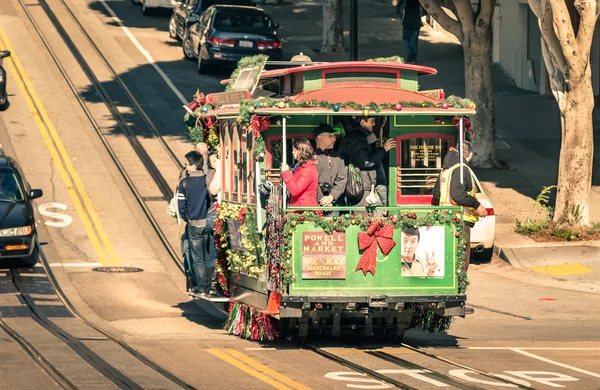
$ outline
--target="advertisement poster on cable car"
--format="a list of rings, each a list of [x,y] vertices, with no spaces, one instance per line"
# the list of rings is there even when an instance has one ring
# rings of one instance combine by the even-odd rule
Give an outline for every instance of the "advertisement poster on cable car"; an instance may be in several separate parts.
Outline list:
[[[388,295],[412,293],[416,291],[425,294],[454,294],[458,289],[456,274],[457,250],[456,226],[449,224],[422,226],[406,226],[398,227],[392,224],[374,223],[366,230],[356,225],[351,225],[342,232],[325,233],[317,224],[306,222],[296,226],[293,235],[294,244],[291,259],[291,267],[296,277],[290,286],[290,294],[315,293],[326,296],[337,296],[359,294],[369,291],[380,291]]]

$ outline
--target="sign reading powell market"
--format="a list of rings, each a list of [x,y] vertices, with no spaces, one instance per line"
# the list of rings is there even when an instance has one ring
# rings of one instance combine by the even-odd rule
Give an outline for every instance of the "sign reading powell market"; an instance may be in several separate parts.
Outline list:
[[[338,233],[328,234],[323,231],[302,232],[302,279],[346,279],[346,233]]]

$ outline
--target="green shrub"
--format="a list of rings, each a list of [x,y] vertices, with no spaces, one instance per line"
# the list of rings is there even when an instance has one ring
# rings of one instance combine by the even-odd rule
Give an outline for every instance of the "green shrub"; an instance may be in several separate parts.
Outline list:
[[[523,221],[516,219],[515,226],[515,231],[520,234],[527,235],[535,234],[548,228],[552,220],[554,209],[548,205],[550,198],[550,193],[556,186],[552,186],[544,187],[533,203],[530,215],[526,217]]]
[[[600,233],[600,222],[596,222],[596,223],[589,226],[587,232],[589,233],[587,234],[593,235],[599,233]]]

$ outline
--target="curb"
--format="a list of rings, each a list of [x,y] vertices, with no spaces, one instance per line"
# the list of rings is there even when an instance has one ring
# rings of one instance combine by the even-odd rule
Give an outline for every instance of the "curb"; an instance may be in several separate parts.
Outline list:
[[[495,245],[493,248],[494,254],[496,254],[500,259],[516,268],[525,268],[520,262],[515,254],[511,248],[502,248]]]

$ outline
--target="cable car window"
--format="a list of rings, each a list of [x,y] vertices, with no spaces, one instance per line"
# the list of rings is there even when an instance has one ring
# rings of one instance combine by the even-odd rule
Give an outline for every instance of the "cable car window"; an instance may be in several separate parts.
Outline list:
[[[400,157],[397,172],[397,187],[400,195],[431,195],[435,182],[441,171],[443,159],[451,145],[451,139],[431,138],[411,138],[397,141]]]

